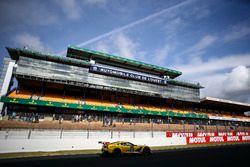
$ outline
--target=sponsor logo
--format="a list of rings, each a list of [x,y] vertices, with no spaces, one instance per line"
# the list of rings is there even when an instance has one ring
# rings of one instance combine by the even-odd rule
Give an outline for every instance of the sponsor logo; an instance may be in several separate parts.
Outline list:
[[[227,141],[240,141],[239,136],[227,136]]]
[[[122,77],[129,78],[137,80],[145,81],[158,84],[167,85],[167,81],[163,79],[154,78],[154,77],[145,76],[129,72],[117,70],[115,69],[106,68],[97,66],[91,66],[89,70],[93,72],[105,74],[117,76]]]
[[[248,132],[237,132],[236,135],[239,136],[248,136]]]
[[[250,141],[250,136],[242,136],[242,141]]]
[[[207,132],[198,132],[197,135],[199,137],[211,136],[215,136],[215,133],[211,132],[205,133]]]
[[[224,142],[224,138],[222,137],[210,137],[209,140],[209,142]]]
[[[199,144],[206,143],[206,138],[204,137],[190,137],[189,140],[189,142],[187,143],[192,144]]]
[[[172,137],[193,137],[193,133],[174,133],[173,132]]]

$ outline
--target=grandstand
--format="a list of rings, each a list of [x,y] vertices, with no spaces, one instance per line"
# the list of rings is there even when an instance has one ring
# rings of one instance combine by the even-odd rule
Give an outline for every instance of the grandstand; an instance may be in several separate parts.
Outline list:
[[[23,48],[7,48],[10,58],[9,65],[3,68],[4,82],[2,82],[1,95],[1,104],[0,106],[2,118],[0,121],[0,128],[26,128],[49,129],[81,129],[104,130],[127,130],[148,131],[152,130],[161,131],[177,131],[181,132],[190,131],[250,131],[250,118],[244,115],[244,112],[250,111],[250,104],[209,97],[200,100],[200,91],[203,87],[199,83],[188,81],[177,80],[182,72],[121,57],[74,46],[69,46],[66,57],[39,52]]]

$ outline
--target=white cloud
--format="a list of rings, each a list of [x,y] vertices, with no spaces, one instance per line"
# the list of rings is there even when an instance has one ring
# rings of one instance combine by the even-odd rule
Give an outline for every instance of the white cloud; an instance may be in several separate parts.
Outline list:
[[[242,98],[242,96],[246,96],[244,95],[250,96],[250,68],[240,65],[233,69],[230,74],[225,75],[228,77],[224,80],[223,85],[223,91],[225,95],[231,96],[235,96],[235,98],[239,97]]]
[[[134,59],[136,55],[136,46],[137,44],[132,41],[132,40],[122,33],[118,34],[114,39],[114,44],[117,48],[118,52],[117,51],[117,55],[120,55],[127,58]]]
[[[46,25],[53,24],[57,23],[58,19],[58,17],[53,10],[49,9],[46,4],[41,1],[28,1],[22,0],[24,1],[1,1],[0,20],[5,24],[1,25],[1,30],[3,29],[7,30],[12,29],[18,27],[22,25]]]
[[[107,0],[85,0],[84,2],[87,4],[92,5],[101,6],[105,6],[107,4]]]
[[[245,102],[250,102],[250,53],[246,54],[228,55],[222,58],[212,58],[205,61],[201,59],[198,61],[190,60],[188,64],[183,64],[174,67],[184,73],[180,78],[192,80],[200,82],[205,88],[201,90],[201,96],[209,96]]]
[[[197,43],[185,51],[185,53],[195,52],[199,52],[205,49],[214,43],[217,39],[217,37],[209,35],[205,35],[207,36],[202,37],[202,39]]]
[[[110,53],[110,46],[106,43],[108,42],[103,41],[99,41],[95,46],[95,50],[106,53]]]
[[[43,43],[40,39],[39,37],[30,35],[31,34],[26,33],[22,33],[22,34],[17,35],[14,40],[15,40],[15,42],[23,47],[29,47],[27,48],[32,49],[40,51],[47,51],[47,49]]]
[[[81,17],[81,13],[82,11],[80,5],[74,0],[55,0],[56,4],[60,7],[68,19],[75,20],[79,19]]]
[[[229,42],[231,41],[240,39],[245,37],[249,35],[250,35],[250,26],[241,24],[239,24],[234,26],[233,26],[230,31],[226,36],[225,34],[224,40],[225,42]]]
[[[217,72],[223,70],[227,70],[231,68],[234,68],[239,65],[249,66],[250,64],[250,54],[241,54],[237,55],[229,55],[222,58],[217,58],[209,59],[208,61],[204,61],[200,60],[200,62],[195,61],[191,60],[190,61],[188,64],[182,65],[175,65],[176,69],[179,69],[183,71],[183,72],[186,76],[197,75],[202,75],[210,73]]]
[[[123,33],[119,33],[119,34],[111,36],[110,38],[100,41],[96,44],[91,47],[95,50],[113,54],[116,55],[132,59],[143,60],[144,60],[144,57],[145,53],[139,50],[139,43],[138,43],[134,41],[127,35]]]
[[[164,26],[165,30],[166,30],[167,34],[176,34],[174,33],[178,31],[177,30],[185,26],[183,25],[184,23],[183,19],[180,17],[175,17],[177,18],[173,18],[173,19],[168,21]]]
[[[199,6],[201,5],[197,6],[195,6],[195,7],[190,9],[192,10],[188,13],[184,13],[188,16],[186,17],[193,17],[197,19],[197,20],[205,18],[209,16],[211,12],[207,7],[203,6]]]
[[[250,69],[245,66],[240,65],[230,70],[230,72],[213,73],[199,78],[197,78],[205,88],[201,90],[201,96],[209,96],[227,99],[250,103]]]
[[[195,58],[197,59],[205,50],[206,49],[216,42],[217,41],[217,37],[211,35],[208,35],[204,36],[196,43],[192,46],[183,51],[178,53],[175,55],[176,59],[177,59],[184,55],[189,57],[190,60]]]
[[[168,14],[182,7],[190,4],[194,2],[194,0],[187,0],[183,2],[182,2],[170,7],[168,7],[160,11],[159,11],[147,16],[132,22],[124,26],[122,26],[118,28],[112,30],[108,32],[95,37],[89,40],[78,44],[79,47],[94,43],[94,42],[99,41],[103,39],[111,36],[115,34],[121,33],[123,31],[138,25],[146,22],[150,20],[155,19],[160,16],[164,14],[168,13]]]
[[[166,59],[171,51],[173,50],[172,46],[171,46],[168,44],[166,45],[165,46],[161,48],[156,50],[155,52],[155,56],[153,62],[154,60],[155,64],[164,64]]]

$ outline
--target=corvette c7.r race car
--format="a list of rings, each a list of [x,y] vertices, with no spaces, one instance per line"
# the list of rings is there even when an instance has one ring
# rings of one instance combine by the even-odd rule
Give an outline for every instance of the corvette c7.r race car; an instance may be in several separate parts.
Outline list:
[[[119,156],[126,154],[135,154],[150,155],[151,153],[151,148],[145,145],[135,145],[129,142],[123,141],[118,141],[116,142],[111,143],[107,142],[98,142],[102,144],[103,144],[102,149],[102,156],[110,155]]]

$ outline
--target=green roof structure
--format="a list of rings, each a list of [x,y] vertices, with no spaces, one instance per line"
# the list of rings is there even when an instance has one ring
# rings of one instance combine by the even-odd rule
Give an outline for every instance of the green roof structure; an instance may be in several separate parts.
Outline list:
[[[122,57],[109,54],[92,50],[75,46],[71,45],[69,47],[68,45],[67,57],[69,57],[79,59],[88,60],[91,58],[95,59],[99,59],[111,61],[118,63],[125,64],[128,66],[136,67],[137,68],[144,69],[156,72],[161,74],[162,75],[167,75],[171,77],[169,78],[175,78],[183,74],[182,73],[182,72],[166,68],[155,65],[150,64]]]
[[[82,60],[72,58],[68,57],[66,57],[58,55],[46,53],[35,51],[29,49],[23,48],[5,48],[8,50],[9,54],[12,59],[17,60],[19,59],[19,56],[29,57],[32,58],[44,60],[48,60],[54,62],[59,62],[72,65],[79,66],[88,67],[90,66],[90,62]]]
[[[189,81],[185,81],[173,79],[168,79],[167,83],[168,81],[168,83],[177,85],[189,87],[196,88],[205,88],[202,86],[197,82],[197,83]]]

